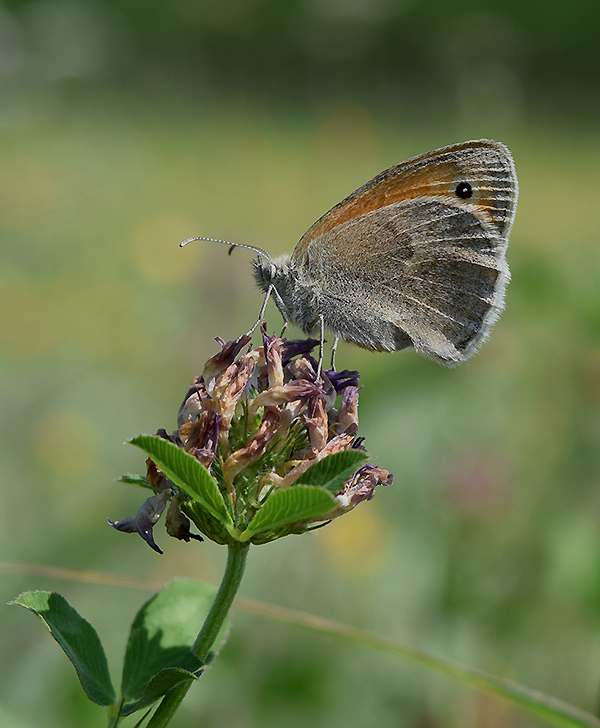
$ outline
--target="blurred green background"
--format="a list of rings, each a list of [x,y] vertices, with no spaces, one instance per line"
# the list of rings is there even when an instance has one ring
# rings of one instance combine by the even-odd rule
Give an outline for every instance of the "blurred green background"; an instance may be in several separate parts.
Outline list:
[[[600,683],[600,251],[598,227],[600,148],[600,5],[590,1],[448,3],[418,0],[180,0],[143,4],[129,0],[13,0],[0,6],[0,404],[2,411],[0,541],[2,562],[64,566],[161,581],[183,574],[218,583],[226,555],[220,546],[172,541],[159,525],[155,539],[166,551],[159,557],[139,539],[112,531],[105,521],[134,513],[144,494],[113,479],[124,471],[141,472],[144,458],[121,442],[134,434],[172,427],[187,384],[217,348],[212,337],[235,338],[253,322],[262,301],[251,280],[249,254],[208,243],[177,248],[191,234],[218,237],[288,253],[313,220],[384,167],[438,146],[477,137],[499,138],[513,151],[520,183],[520,202],[508,254],[513,275],[505,312],[479,355],[461,369],[447,370],[410,352],[377,355],[341,345],[337,365],[362,370],[361,432],[378,463],[396,474],[395,485],[338,522],[305,538],[292,537],[252,551],[241,595],[328,616],[511,678],[594,711]],[[173,726],[401,728],[532,728],[543,724],[509,705],[380,654],[238,611],[227,648],[189,697]],[[104,726],[105,712],[85,700],[69,662],[34,618],[15,608],[1,608],[0,727]],[[129,622],[148,595],[136,590],[51,579],[21,571],[1,574],[2,604],[27,588],[59,590],[96,627],[106,644],[116,683]],[[269,329],[278,329],[281,318],[270,308]]]

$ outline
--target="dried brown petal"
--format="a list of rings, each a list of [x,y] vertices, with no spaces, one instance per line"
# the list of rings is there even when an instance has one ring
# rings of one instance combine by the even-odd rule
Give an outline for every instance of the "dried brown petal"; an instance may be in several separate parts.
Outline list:
[[[294,379],[300,381],[309,381],[316,384],[316,374],[317,362],[311,357],[303,357],[290,363],[286,368],[286,372]],[[334,406],[337,394],[334,386],[329,379],[326,373],[322,370],[318,385],[324,398],[325,409],[328,411]]]
[[[362,501],[371,499],[374,495],[375,488],[379,485],[391,485],[393,481],[393,475],[388,471],[371,464],[365,464],[359,468],[352,478],[347,481],[336,497],[339,505],[336,507],[334,515],[328,514],[326,520],[351,510]]]
[[[273,387],[258,394],[252,403],[249,409],[249,413],[250,417],[254,417],[260,407],[275,406],[279,406],[297,400],[305,400],[316,395],[322,394],[321,388],[312,382],[305,380],[292,380],[286,384]]]
[[[301,412],[305,406],[305,402],[302,400],[297,400],[287,403],[280,411],[280,425],[278,433],[280,439],[283,440],[287,437],[290,427],[293,422],[297,420]]]
[[[353,445],[357,430],[357,426],[350,426],[346,431],[337,435],[330,440],[321,452],[318,459],[322,459],[322,458],[332,454],[350,449]]]
[[[252,378],[255,367],[255,360],[252,354],[247,354],[227,368],[219,377],[214,388],[211,406],[221,417],[221,430],[228,429],[234,414],[238,402],[245,389]]]
[[[348,386],[343,390],[342,399],[338,415],[338,420],[336,426],[337,432],[343,432],[352,425],[358,427],[358,398],[359,388],[354,386]]]
[[[218,442],[220,426],[220,416],[209,410],[205,410],[197,422],[184,424],[178,431],[186,451],[197,459],[209,470],[216,452]]]
[[[194,422],[198,417],[202,408],[202,404],[208,397],[202,377],[197,377],[189,387],[185,398],[179,410],[178,417],[178,427],[187,422]]]
[[[241,350],[251,339],[250,335],[244,334],[234,341],[222,343],[222,351],[208,360],[205,365],[203,373],[203,380],[205,384],[207,392],[212,396],[216,380],[234,361]]]
[[[338,394],[335,388],[324,371],[321,371],[321,380],[320,384],[324,394],[324,403],[326,411],[330,411],[335,405],[336,399]]]
[[[266,324],[262,324],[261,330],[264,346],[264,354],[267,366],[268,382],[268,387],[282,386],[284,382],[283,368],[280,349],[280,344],[281,340],[275,336],[269,336],[266,332]]]
[[[309,442],[313,455],[317,454],[326,446],[328,437],[329,425],[323,397],[318,396],[310,399],[308,405],[308,412],[302,416],[304,422],[308,433]]]
[[[286,370],[295,380],[306,380],[314,382],[316,378],[316,369],[312,364],[308,357],[301,357],[303,358],[295,359],[286,366]]]
[[[165,525],[168,535],[183,541],[188,542],[192,539],[200,541],[204,540],[201,536],[190,532],[190,520],[180,511],[178,498],[174,497],[171,501],[168,509],[165,521]]]
[[[146,461],[147,471],[146,479],[155,491],[159,491],[167,487],[166,478],[163,473],[149,457]]]

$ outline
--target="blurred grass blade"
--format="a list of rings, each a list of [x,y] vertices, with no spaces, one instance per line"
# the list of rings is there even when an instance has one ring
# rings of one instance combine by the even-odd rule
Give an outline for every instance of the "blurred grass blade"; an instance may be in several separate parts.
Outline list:
[[[225,526],[231,525],[232,521],[220,491],[216,482],[199,461],[174,444],[158,436],[140,435],[126,441],[145,451],[169,479],[204,507]]]
[[[40,617],[74,666],[82,686],[89,699],[102,706],[112,705],[117,700],[110,677],[105,653],[98,635],[92,626],[58,593],[46,591],[34,591],[21,593],[11,604],[22,606]]]
[[[444,658],[437,657],[425,651],[391,642],[345,624],[310,614],[244,599],[237,599],[233,606],[253,613],[306,627],[345,639],[412,662],[441,673],[452,679],[468,684],[472,687],[498,694],[543,719],[551,725],[563,728],[600,728],[600,720],[592,714],[566,702],[520,684]]]
[[[273,492],[263,504],[255,517],[241,536],[239,540],[247,540],[255,533],[274,530],[282,526],[323,515],[336,507],[336,500],[328,491],[319,487],[299,485],[295,485],[289,488]]]

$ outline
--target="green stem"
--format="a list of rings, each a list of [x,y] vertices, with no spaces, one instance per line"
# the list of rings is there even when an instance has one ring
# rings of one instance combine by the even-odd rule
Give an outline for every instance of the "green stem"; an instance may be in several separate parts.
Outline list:
[[[202,627],[192,647],[192,651],[204,664],[228,614],[235,596],[239,588],[244,571],[249,544],[236,541],[228,545],[228,557],[223,578],[210,610]],[[166,694],[148,724],[148,728],[166,728],[194,681],[190,681],[181,684]]]
[[[192,647],[192,652],[204,663],[230,610],[233,601],[239,588],[245,567],[249,544],[236,541],[228,545],[228,557],[222,581],[212,606],[199,634]]]
[[[108,707],[108,728],[116,728],[120,721],[120,712],[124,701],[122,699],[117,703]]]

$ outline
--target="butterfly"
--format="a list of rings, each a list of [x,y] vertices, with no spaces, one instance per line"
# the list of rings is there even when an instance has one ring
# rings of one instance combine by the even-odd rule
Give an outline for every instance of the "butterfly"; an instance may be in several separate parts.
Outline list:
[[[337,337],[372,350],[394,351],[409,347],[447,366],[458,365],[471,357],[486,338],[504,306],[505,289],[511,277],[505,255],[516,210],[518,186],[514,163],[509,150],[499,142],[482,139],[447,146],[409,159],[380,173],[325,213],[302,237],[291,254],[273,258],[261,249],[248,246],[259,254],[253,263],[256,282],[268,299],[271,295],[285,320],[296,324],[306,333],[325,328]]]

